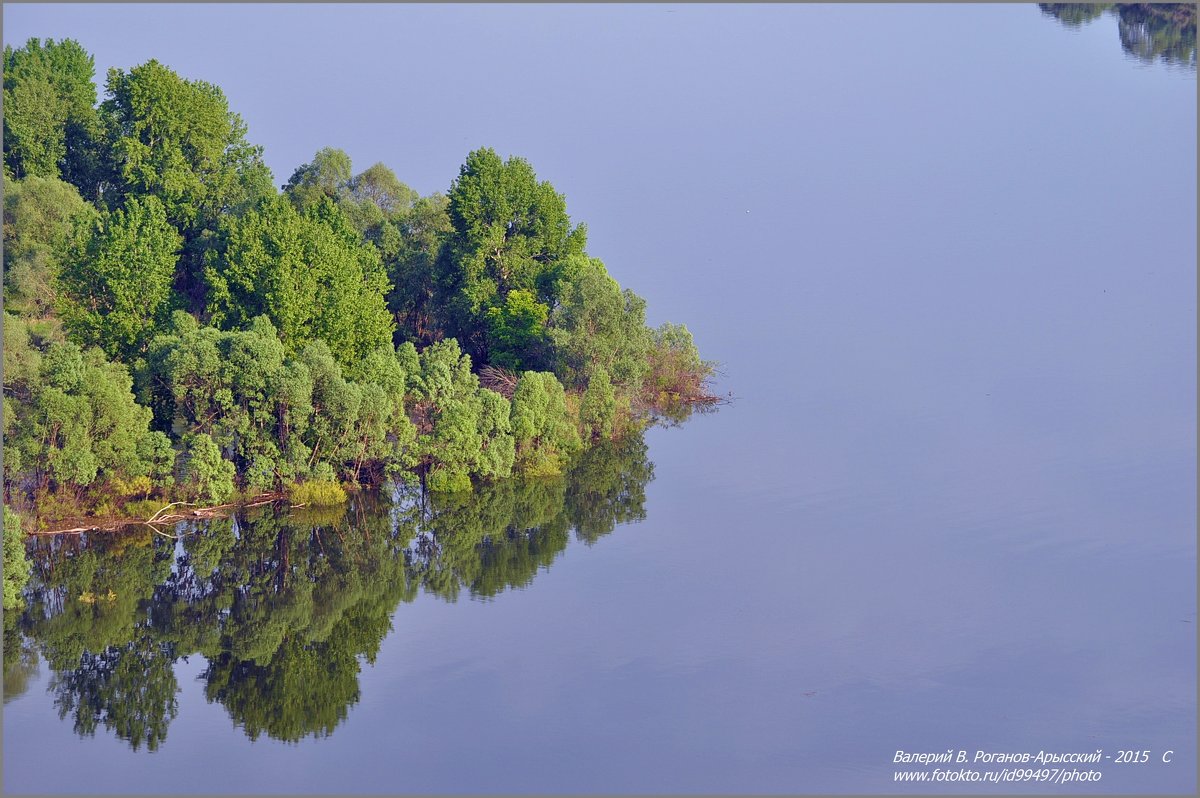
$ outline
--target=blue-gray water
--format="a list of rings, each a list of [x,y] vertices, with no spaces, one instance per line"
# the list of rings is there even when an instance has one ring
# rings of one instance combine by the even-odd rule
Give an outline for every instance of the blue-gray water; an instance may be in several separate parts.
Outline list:
[[[445,190],[467,150],[482,145],[527,157],[589,227],[589,247],[621,282],[648,298],[651,320],[685,321],[737,401],[676,429],[650,431],[643,521],[620,525],[590,546],[574,540],[527,584],[484,600],[423,595],[398,605],[376,657],[358,673],[359,697],[328,737],[250,741],[220,701],[206,702],[201,656],[176,664],[178,711],[157,751],[135,750],[103,726],[83,737],[55,710],[47,662],[4,709],[4,792],[1029,792],[1196,792],[1196,71],[1137,59],[1124,52],[1113,16],[1071,29],[1027,6],[799,6],[204,8],[5,7],[5,41],[72,36],[97,55],[98,70],[153,58],[224,87],[282,181],[320,146],[343,146],[361,167],[382,159],[420,191]],[[897,751],[1153,752],[1147,765],[1099,764],[1100,783],[911,786],[893,782]],[[312,36],[329,56],[313,62]]]

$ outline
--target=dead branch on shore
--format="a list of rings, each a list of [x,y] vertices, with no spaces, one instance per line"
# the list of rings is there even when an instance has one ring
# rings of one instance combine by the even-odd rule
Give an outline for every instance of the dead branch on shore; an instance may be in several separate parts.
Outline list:
[[[505,369],[492,365],[486,365],[478,371],[481,386],[497,392],[511,400],[520,376]]]
[[[160,525],[168,526],[184,520],[206,519],[226,515],[230,509],[256,507],[286,499],[286,493],[267,493],[253,497],[249,501],[229,503],[205,507],[198,507],[189,511],[163,514],[166,510],[179,505],[195,505],[189,502],[173,502],[160,509],[147,519],[131,518],[113,519],[103,523],[95,523],[63,529],[46,530],[29,532],[32,535],[55,535],[78,534],[101,531],[116,531],[129,526],[145,525],[166,537],[175,537],[161,532],[156,528]]]

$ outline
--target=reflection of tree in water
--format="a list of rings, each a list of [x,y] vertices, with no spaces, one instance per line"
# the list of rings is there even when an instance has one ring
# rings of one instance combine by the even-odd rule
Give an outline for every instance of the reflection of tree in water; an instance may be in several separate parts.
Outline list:
[[[1126,52],[1147,63],[1160,60],[1166,63],[1196,67],[1196,36],[1195,5],[1169,7],[1146,4],[1119,6],[1118,28],[1122,45]]]
[[[1120,42],[1125,52],[1146,63],[1161,61],[1167,64],[1196,68],[1196,4],[1039,4],[1042,13],[1055,18],[1066,26],[1076,28],[1092,21],[1107,11],[1117,18]]]
[[[613,531],[616,525],[644,520],[645,487],[653,478],[653,465],[648,458],[648,448],[641,436],[629,436],[619,441],[599,445],[585,452],[573,470],[566,492],[566,510],[578,539],[590,545]]]
[[[173,667],[175,659],[170,646],[156,642],[149,635],[121,646],[111,647],[97,654],[85,651],[77,668],[56,673],[50,683],[61,718],[73,715],[75,731],[82,736],[93,735],[100,723],[130,744],[136,751],[143,742],[151,752],[156,750],[165,738],[169,723],[177,714],[176,694],[179,690]]]
[[[566,547],[572,527],[578,539],[590,544],[614,530],[617,524],[644,520],[645,485],[653,478],[653,467],[647,457],[647,448],[641,436],[629,436],[620,441],[600,444],[584,452],[565,477],[507,480],[470,494],[435,497],[423,511],[408,559],[412,575],[428,591],[453,602],[463,586],[475,597],[492,597],[509,588],[521,588],[531,583],[539,569],[547,568]]]
[[[19,614],[8,611],[3,618],[3,695],[5,704],[25,693],[29,681],[36,676],[39,669],[39,661],[36,645],[22,633],[18,625]]]
[[[239,660],[227,651],[210,661],[204,675],[207,700],[221,703],[252,740],[264,733],[275,739],[295,742],[307,735],[326,736],[346,717],[349,707],[358,701],[359,694],[358,679],[359,663],[347,627],[351,620],[343,619],[325,641],[305,641],[298,635],[287,635],[265,665],[251,660]]]
[[[156,638],[147,615],[155,584],[170,576],[172,548],[143,529],[126,535],[98,535],[91,539],[62,539],[41,542],[34,552],[39,579],[21,623],[38,644],[53,672],[50,687],[62,718],[72,715],[76,732],[91,736],[101,724],[137,749],[144,743],[150,751],[157,749],[177,711],[174,654]]]
[[[1098,18],[1114,4],[1052,4],[1040,3],[1039,7],[1044,15],[1053,17],[1067,27],[1077,28]]]
[[[135,748],[157,749],[178,709],[174,661],[197,652],[209,661],[202,675],[208,700],[220,703],[248,736],[292,741],[331,734],[359,698],[358,675],[362,662],[373,663],[399,603],[412,601],[421,589],[451,601],[465,588],[474,597],[493,597],[511,587],[526,586],[566,548],[571,532],[590,545],[621,523],[644,519],[645,486],[654,473],[640,435],[588,450],[565,477],[536,480],[506,480],[465,494],[429,496],[406,487],[389,496],[357,496],[346,509],[291,511],[262,506],[231,517],[182,524],[180,543],[145,531],[44,540],[34,545],[35,578],[26,612],[5,629],[6,693],[22,690],[20,674],[9,663],[37,662],[32,649],[21,659],[22,630],[33,641],[53,672],[50,687],[62,717],[72,716],[77,733],[90,736],[102,725]]]

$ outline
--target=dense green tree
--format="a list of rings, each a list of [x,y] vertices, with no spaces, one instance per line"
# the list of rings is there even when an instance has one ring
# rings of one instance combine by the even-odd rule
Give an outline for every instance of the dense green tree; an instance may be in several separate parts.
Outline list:
[[[509,475],[513,461],[513,444],[508,418],[508,401],[502,396],[479,386],[478,378],[472,373],[470,357],[461,351],[453,338],[428,346],[420,355],[421,371],[414,384],[414,414],[419,434],[418,447],[422,463],[429,471],[428,486],[437,491],[459,491],[471,488],[470,476],[501,478]]]
[[[545,360],[546,322],[549,315],[549,308],[537,300],[533,291],[518,288],[508,293],[502,304],[490,307],[486,313],[490,362],[498,366],[518,371],[540,365]]]
[[[4,163],[7,171],[16,178],[31,176],[64,179],[82,188],[89,197],[93,196],[87,189],[94,163],[98,125],[95,107],[94,60],[75,40],[56,41],[51,39],[44,42],[34,38],[18,49],[6,45],[4,52]]]
[[[324,148],[316,153],[312,161],[297,168],[284,187],[284,192],[301,211],[309,210],[320,204],[322,199],[337,200],[346,189],[352,175],[352,163],[349,155],[342,150],[334,148]]]
[[[376,163],[351,179],[347,185],[349,198],[359,203],[369,203],[379,210],[386,218],[395,218],[410,208],[418,198],[418,194],[398,179],[394,172],[382,163]]]
[[[28,324],[23,320],[5,311],[3,321],[3,386],[4,400],[0,404],[3,420],[2,426],[4,443],[3,461],[5,497],[10,496],[20,474],[35,464],[25,462],[21,447],[14,444],[14,432],[28,424],[33,398],[39,390],[42,364],[42,352],[32,344]]]
[[[571,226],[564,199],[547,181],[539,182],[528,161],[513,157],[504,162],[493,150],[484,148],[470,153],[449,193],[448,215],[453,229],[438,261],[438,290],[448,333],[458,338],[466,350],[481,362],[489,362],[487,309],[502,305],[510,291],[520,289],[534,292],[543,303],[550,306],[561,260],[582,253],[587,239],[584,226]]]
[[[580,421],[588,440],[603,439],[612,437],[617,408],[617,400],[607,370],[602,366],[597,366],[592,372],[591,378],[580,405]]]
[[[647,356],[651,337],[645,325],[645,301],[628,289],[623,291],[597,258],[576,258],[560,281],[559,300],[550,322],[549,336],[553,344],[556,372],[568,386],[581,387],[587,384],[594,368],[601,366],[607,370],[612,381],[635,393],[639,390],[648,370]]]
[[[281,195],[219,87],[183,78],[156,60],[107,74],[106,98],[97,109],[93,59],[74,42],[33,41],[4,51],[6,300],[21,318],[5,315],[5,496],[23,511],[33,502],[44,519],[74,512],[119,512],[126,499],[179,487],[181,495],[218,501],[240,491],[292,490],[302,482],[414,480],[436,492],[462,491],[511,473],[560,474],[581,447],[580,428],[590,442],[621,433],[614,424],[648,380],[649,406],[694,400],[711,368],[699,360],[686,328],[646,329],[644,302],[612,281],[601,262],[585,255],[586,231],[567,217],[565,200],[523,160],[482,148],[469,154],[447,196],[420,197],[381,162],[355,174],[347,152],[326,147],[295,171]],[[489,368],[482,387],[471,364]]]
[[[666,322],[653,330],[648,361],[649,371],[646,388],[651,395],[670,402],[686,402],[705,395],[704,383],[712,373],[712,365],[701,360],[692,335],[685,325]]]
[[[245,489],[266,490],[309,477],[330,480],[339,474],[354,481],[368,473],[374,482],[409,467],[414,463],[416,431],[406,412],[405,398],[410,372],[419,372],[416,353],[411,344],[395,350],[385,343],[355,365],[357,380],[349,380],[323,340],[310,343],[293,359],[285,358],[285,349],[269,319],[260,315],[246,330],[224,331],[202,326],[185,313],[176,313],[171,334],[157,337],[150,347],[141,381],[146,387],[146,401],[155,409],[160,427],[182,435],[198,433],[208,434],[234,465]]]
[[[385,258],[393,257],[397,254],[401,244],[401,234],[396,223],[407,214],[419,196],[415,191],[400,181],[392,170],[382,163],[376,163],[348,181],[339,196],[339,206],[353,225],[365,238],[376,246]]]
[[[158,475],[170,470],[171,450],[161,434],[149,431],[150,411],[136,403],[129,374],[123,365],[107,361],[97,348],[83,352],[74,343],[51,342],[45,353],[18,363],[18,372],[11,383],[6,373],[5,423],[11,430],[5,445],[6,489],[55,486],[79,489],[99,480]],[[11,340],[19,348],[29,346],[16,329]],[[37,372],[20,371],[36,366]]]
[[[110,147],[114,184],[109,193],[118,201],[130,196],[154,195],[162,202],[168,219],[184,237],[184,249],[175,284],[196,311],[204,305],[202,271],[205,251],[211,246],[211,234],[220,218],[241,212],[275,193],[270,172],[262,161],[262,148],[248,144],[243,119],[229,109],[227,99],[219,88],[206,82],[186,80],[154,59],[127,71],[109,70],[106,99],[99,108]]]
[[[276,198],[239,218],[226,222],[224,251],[220,257],[212,257],[205,276],[210,291],[208,308],[214,323],[220,326],[240,326],[258,314],[269,316],[289,350],[295,352],[317,338],[326,342],[339,362],[348,366],[391,339],[392,324],[384,298],[388,280],[376,249],[362,242],[336,206],[324,199],[303,215],[284,198]]]
[[[127,193],[156,195],[164,203],[168,217],[184,232],[215,219],[216,215],[272,194],[270,174],[261,158],[261,147],[251,145],[245,140],[246,127],[241,117],[229,109],[226,97],[218,87],[203,81],[188,81],[154,59],[126,72],[115,69],[108,71],[107,97],[100,110],[109,135],[121,188]]]
[[[399,236],[393,252],[382,246],[392,287],[388,295],[388,305],[396,321],[398,333],[402,338],[426,345],[442,338],[445,332],[438,305],[440,298],[436,267],[444,244],[452,228],[448,212],[448,199],[442,193],[416,199],[393,224]]]
[[[29,580],[31,567],[26,555],[20,519],[6,504],[3,508],[3,589],[3,609],[8,610],[19,608],[22,604],[21,594]]]
[[[151,337],[167,320],[173,305],[172,284],[182,239],[168,221],[162,205],[155,196],[131,198],[124,207],[95,221],[89,230],[82,231],[64,258],[59,277],[61,314],[67,328],[76,340],[87,346],[99,346],[111,357],[130,362],[143,353]]]
[[[4,297],[7,310],[40,319],[55,310],[57,299],[57,279],[62,261],[76,225],[86,226],[96,215],[95,208],[83,200],[73,185],[54,178],[31,176],[21,181],[6,181],[4,201]]]
[[[300,359],[308,368],[312,376],[313,388],[312,398],[313,416],[307,432],[307,439],[314,453],[312,457],[336,464],[352,461],[358,449],[355,432],[363,400],[363,389],[361,385],[345,380],[340,367],[323,341],[317,341],[308,345],[300,355]]]
[[[564,389],[553,373],[526,371],[518,382],[512,398],[511,424],[516,447],[516,467],[521,472],[530,475],[561,474],[571,457],[581,449],[579,434],[567,411]]]
[[[223,502],[233,494],[235,469],[233,463],[223,458],[220,450],[209,435],[202,433],[195,433],[183,438],[183,453],[179,459],[179,482],[192,488],[198,498],[216,504]]]

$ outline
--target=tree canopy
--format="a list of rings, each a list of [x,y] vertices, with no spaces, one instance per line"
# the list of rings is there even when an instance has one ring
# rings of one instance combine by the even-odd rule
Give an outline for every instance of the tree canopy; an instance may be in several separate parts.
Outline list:
[[[341,503],[357,487],[407,480],[437,495],[465,494],[514,475],[561,475],[587,449],[627,433],[664,403],[696,400],[710,371],[684,327],[647,328],[644,300],[616,283],[602,262],[586,253],[586,227],[570,220],[565,198],[524,159],[483,148],[469,153],[447,192],[420,196],[382,162],[357,172],[347,151],[323,147],[278,190],[243,120],[217,85],[182,76],[156,60],[109,72],[99,105],[92,57],[74,41],[33,40],[4,52],[5,305],[5,500],[37,525],[81,515],[115,517],[174,500],[222,502],[273,493]]]

